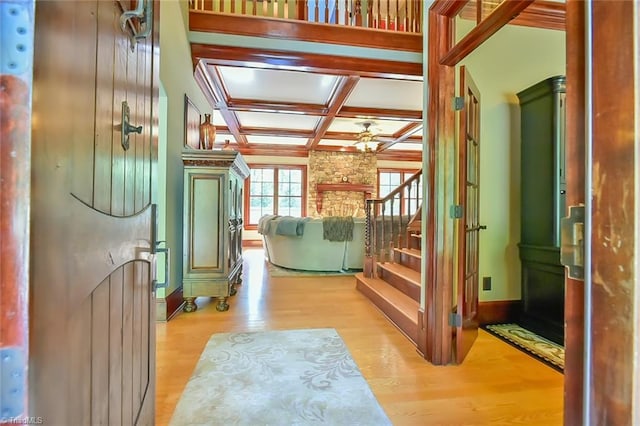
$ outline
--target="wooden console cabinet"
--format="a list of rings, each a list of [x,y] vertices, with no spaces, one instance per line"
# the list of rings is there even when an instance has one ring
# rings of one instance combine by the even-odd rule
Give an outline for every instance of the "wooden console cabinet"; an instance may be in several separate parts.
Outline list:
[[[190,150],[182,153],[184,167],[183,254],[183,296],[186,302],[184,312],[192,312],[196,310],[195,298],[203,296],[217,298],[217,311],[224,311],[229,308],[228,297],[235,294],[237,285],[241,283],[242,267],[243,191],[245,179],[249,176],[249,168],[239,152],[231,151]]]
[[[524,327],[559,344],[564,344],[564,269],[560,262],[560,221],[565,209],[565,161],[564,157],[565,133],[565,76],[555,76],[547,79],[519,93],[521,116],[521,239],[519,248],[522,270],[522,314],[519,322]]]

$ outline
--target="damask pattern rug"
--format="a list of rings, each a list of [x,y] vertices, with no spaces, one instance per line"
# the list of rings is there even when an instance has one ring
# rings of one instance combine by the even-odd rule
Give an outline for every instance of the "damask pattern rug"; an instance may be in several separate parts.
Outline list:
[[[560,372],[564,370],[564,347],[555,343],[519,326],[518,324],[503,324],[489,325],[485,326],[486,330],[497,336],[543,361]]]
[[[209,340],[178,404],[170,422],[171,426],[204,425],[335,425],[391,425],[390,421],[378,403],[347,349],[344,342],[334,329],[305,329],[299,330],[215,334]]]

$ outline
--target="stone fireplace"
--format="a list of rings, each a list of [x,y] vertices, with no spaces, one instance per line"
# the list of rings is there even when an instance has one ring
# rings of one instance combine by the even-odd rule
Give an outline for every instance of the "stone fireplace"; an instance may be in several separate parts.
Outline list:
[[[326,151],[311,151],[309,154],[307,215],[313,217],[338,216],[346,216],[365,217],[364,198],[368,193],[373,197],[377,197],[377,159],[374,153],[363,152],[353,153]],[[320,195],[318,191],[318,184],[322,185]]]

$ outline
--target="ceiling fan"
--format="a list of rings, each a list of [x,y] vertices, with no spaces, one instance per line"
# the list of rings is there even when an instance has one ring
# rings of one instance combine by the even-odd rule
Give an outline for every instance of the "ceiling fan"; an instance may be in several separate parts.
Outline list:
[[[363,121],[365,122],[355,123],[363,126],[363,128],[357,135],[357,142],[354,144],[357,149],[364,152],[373,152],[377,150],[378,146],[377,135],[372,132],[370,127],[376,124],[372,121]]]

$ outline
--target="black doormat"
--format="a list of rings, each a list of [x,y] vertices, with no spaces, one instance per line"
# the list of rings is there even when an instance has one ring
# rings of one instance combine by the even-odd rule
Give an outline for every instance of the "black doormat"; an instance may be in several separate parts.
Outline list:
[[[563,372],[564,366],[564,347],[555,343],[517,325],[518,324],[496,324],[483,326],[482,328],[504,341],[550,366],[558,371]]]

